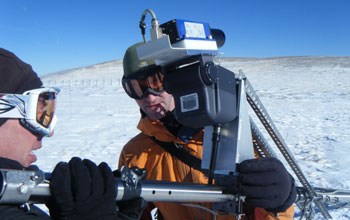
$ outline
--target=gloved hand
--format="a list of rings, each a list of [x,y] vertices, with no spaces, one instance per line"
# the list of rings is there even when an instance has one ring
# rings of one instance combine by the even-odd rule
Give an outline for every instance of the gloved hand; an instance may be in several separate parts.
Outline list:
[[[102,163],[98,166],[89,160],[83,160],[75,157],[70,160],[68,164],[63,162],[57,164],[52,174],[50,182],[50,187],[52,198],[47,205],[49,209],[51,217],[56,220],[60,219],[71,220],[90,220],[113,220],[117,219],[116,196],[115,181],[111,170],[106,163]]]
[[[239,179],[239,188],[241,195],[246,196],[246,204],[251,206],[264,208],[266,210],[270,212],[283,212],[295,202],[296,198],[296,189],[293,178],[280,161],[274,158],[260,158],[256,159],[244,160],[242,163],[238,165]]]
[[[143,212],[147,205],[147,202],[142,198],[136,198],[134,199],[122,201],[117,202],[118,210],[118,219],[127,220],[136,220],[141,219]],[[137,188],[140,180],[145,179],[146,175],[146,171],[147,170],[136,167],[129,168],[124,166],[119,170],[113,171],[114,176],[117,177],[121,178],[129,187],[131,191],[132,191]]]

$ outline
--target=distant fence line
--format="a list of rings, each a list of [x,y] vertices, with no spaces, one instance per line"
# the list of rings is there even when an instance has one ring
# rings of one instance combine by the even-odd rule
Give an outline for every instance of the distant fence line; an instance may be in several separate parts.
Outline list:
[[[117,87],[121,86],[121,78],[110,78],[108,79],[82,79],[62,80],[43,80],[43,84],[46,86],[51,87],[57,87],[61,88],[72,87]]]

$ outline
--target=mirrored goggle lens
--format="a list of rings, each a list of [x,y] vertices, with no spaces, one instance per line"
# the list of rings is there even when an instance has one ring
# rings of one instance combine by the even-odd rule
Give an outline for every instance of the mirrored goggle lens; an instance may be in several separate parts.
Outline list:
[[[38,98],[37,110],[36,115],[36,119],[38,123],[46,128],[48,128],[50,125],[54,116],[55,111],[56,97],[56,93],[54,92],[46,92],[41,94],[40,94]]]
[[[123,85],[125,90],[130,97],[137,99],[141,99],[144,95],[146,91],[152,91],[156,94],[160,94],[164,91],[163,82],[164,77],[162,73],[158,72],[154,74],[146,77],[134,79],[123,79]]]

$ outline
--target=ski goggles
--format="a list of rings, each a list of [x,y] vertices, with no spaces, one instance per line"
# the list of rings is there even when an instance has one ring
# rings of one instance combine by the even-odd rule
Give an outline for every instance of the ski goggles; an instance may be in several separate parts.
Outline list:
[[[16,118],[20,119],[21,125],[32,132],[39,137],[40,136],[52,136],[53,132],[57,119],[55,114],[56,100],[57,94],[61,91],[57,88],[52,87],[48,88],[40,88],[27,91],[22,94],[0,94],[0,118]]]
[[[123,88],[130,97],[136,99],[141,99],[145,97],[149,94],[159,95],[164,92],[164,87],[163,82],[164,76],[160,69],[161,68],[157,68],[152,71],[148,70],[140,73],[134,74],[137,76],[127,77],[123,78],[122,81]]]

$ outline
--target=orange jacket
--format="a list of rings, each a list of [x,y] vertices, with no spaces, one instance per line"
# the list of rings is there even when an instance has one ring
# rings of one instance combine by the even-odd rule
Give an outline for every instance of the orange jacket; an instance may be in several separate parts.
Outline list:
[[[146,117],[139,122],[138,127],[142,132],[129,141],[124,147],[120,155],[119,162],[119,167],[124,166],[130,167],[135,166],[147,169],[147,175],[146,179],[150,180],[167,181],[196,183],[205,184],[209,181],[201,172],[188,166],[156,144],[149,136],[155,136],[159,141],[172,142],[183,145],[185,149],[197,158],[202,158],[202,148],[203,132],[197,133],[191,141],[186,144],[172,134],[158,121],[153,121]],[[154,203],[166,220],[179,219],[183,220],[190,219],[213,219],[213,215],[206,210],[181,205],[173,203],[161,202]],[[250,214],[255,217],[247,217],[242,219],[268,220],[277,219],[282,220],[293,219],[294,211],[293,205],[285,212],[279,213],[278,218],[261,208],[253,208]],[[217,220],[236,219],[232,215],[230,216],[217,216]],[[198,203],[196,204],[210,208],[210,203]]]

